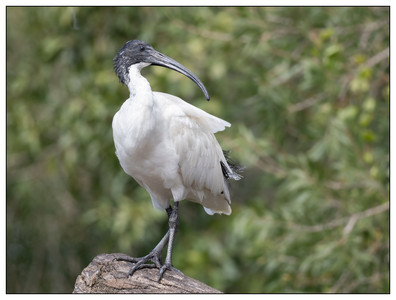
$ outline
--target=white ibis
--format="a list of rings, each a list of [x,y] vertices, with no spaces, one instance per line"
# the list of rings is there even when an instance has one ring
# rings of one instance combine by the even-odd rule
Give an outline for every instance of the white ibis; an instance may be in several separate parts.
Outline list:
[[[116,154],[124,171],[149,192],[154,208],[166,210],[169,221],[169,230],[154,249],[148,255],[139,258],[120,256],[115,259],[135,263],[127,275],[131,276],[138,269],[145,267],[155,267],[159,268],[158,282],[166,270],[177,270],[172,265],[172,247],[178,224],[178,203],[185,199],[201,204],[209,215],[216,213],[229,215],[231,212],[228,179],[240,179],[236,165],[229,162],[213,133],[224,130],[230,123],[211,115],[173,95],[152,91],[149,83],[141,74],[141,69],[150,65],[155,65],[170,68],[185,75],[199,86],[209,101],[209,94],[200,80],[188,69],[174,60],[157,51],[145,42],[137,40],[126,42],[114,58],[114,69],[121,82],[129,87],[130,96],[115,115],[112,124]],[[168,245],[165,263],[161,262],[162,250]],[[171,198],[175,204],[171,208]]]

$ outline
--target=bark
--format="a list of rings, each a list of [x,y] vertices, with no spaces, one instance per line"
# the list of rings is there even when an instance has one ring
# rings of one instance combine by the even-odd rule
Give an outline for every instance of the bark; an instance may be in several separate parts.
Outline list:
[[[133,264],[125,261],[114,261],[115,255],[121,254],[100,254],[94,258],[92,262],[87,266],[77,278],[73,293],[139,293],[137,294],[150,293],[221,293],[221,292],[201,282],[177,272],[168,270],[164,274],[160,283],[157,282],[158,268],[146,268],[138,270],[131,277],[127,278],[127,274]]]

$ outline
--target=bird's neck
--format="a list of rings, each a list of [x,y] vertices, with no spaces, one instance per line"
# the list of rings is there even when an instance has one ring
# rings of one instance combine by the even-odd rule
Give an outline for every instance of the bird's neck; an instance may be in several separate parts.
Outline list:
[[[129,81],[128,86],[130,93],[130,99],[134,100],[138,100],[149,101],[152,97],[152,92],[151,87],[149,83],[146,78],[144,78],[141,74],[141,69],[149,64],[143,63],[138,63],[140,64],[135,64],[130,67],[129,70]]]

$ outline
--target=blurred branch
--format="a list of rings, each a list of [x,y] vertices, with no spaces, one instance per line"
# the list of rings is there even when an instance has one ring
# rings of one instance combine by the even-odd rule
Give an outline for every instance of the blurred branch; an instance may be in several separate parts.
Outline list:
[[[387,20],[380,20],[382,21],[377,21],[369,23],[365,23],[357,24],[346,26],[335,26],[331,28],[334,29],[337,34],[354,33],[359,30],[368,31],[373,31],[376,29],[382,28],[389,25],[389,21]]]
[[[249,145],[250,145],[252,150],[254,151],[257,156],[257,159],[256,166],[261,170],[268,173],[273,174],[279,177],[284,177],[288,174],[287,173],[276,161],[269,156],[264,156],[262,150],[258,144],[248,140]]]
[[[375,55],[369,59],[368,59],[364,65],[367,67],[372,67],[380,62],[385,59],[389,58],[389,56],[390,48],[388,47]]]
[[[356,287],[360,285],[374,283],[380,281],[384,276],[377,272],[373,276],[361,279],[356,280],[352,282],[351,283],[349,279],[347,282],[345,282],[343,290],[340,292],[345,293],[352,293],[353,290],[357,288]]]
[[[388,192],[387,189],[382,186],[380,182],[372,179],[362,179],[358,181],[351,183],[344,183],[336,181],[328,181],[324,183],[325,187],[336,191],[345,190],[353,188],[368,188],[375,189],[380,192],[383,197],[386,197]]]
[[[378,206],[373,207],[362,212],[352,214],[351,216],[340,218],[327,223],[310,226],[301,225],[297,224],[290,224],[289,228],[290,227],[306,232],[318,232],[335,228],[344,224],[347,223],[345,227],[343,232],[343,236],[348,235],[352,230],[354,226],[358,220],[382,213],[389,210],[389,201]]]
[[[350,277],[348,272],[346,271],[344,271],[341,275],[337,281],[331,288],[328,292],[329,293],[337,293],[340,288],[341,288],[344,283],[349,281]]]
[[[290,114],[306,109],[311,106],[323,99],[325,94],[323,93],[318,93],[313,96],[306,99],[293,105],[291,105],[288,109],[289,114]]]
[[[256,166],[261,170],[270,174],[273,174],[279,177],[285,177],[287,173],[271,158],[268,156],[260,156],[258,160]]]
[[[343,82],[341,90],[337,98],[343,100],[348,90],[350,83],[357,75],[359,71],[360,70],[364,67],[366,67],[370,68],[376,65],[382,61],[388,58],[390,53],[390,48],[388,47],[386,48],[370,58],[364,63],[357,68],[353,70],[348,74],[345,76],[345,80],[343,80]]]
[[[359,280],[354,280],[356,281],[351,282],[351,277],[349,272],[345,271],[341,274],[341,275],[337,281],[331,288],[328,292],[329,293],[351,293],[358,286],[364,284],[377,282],[381,280],[384,276],[377,272],[373,276]]]
[[[271,83],[272,86],[282,85],[290,81],[296,77],[300,76],[303,72],[303,66],[297,64],[291,68],[286,72],[284,72],[272,80]],[[287,57],[291,54],[287,53],[284,53],[284,55],[282,55],[282,51],[278,50],[272,52],[276,52],[276,55],[282,57]],[[272,72],[272,69],[271,71],[268,72]]]

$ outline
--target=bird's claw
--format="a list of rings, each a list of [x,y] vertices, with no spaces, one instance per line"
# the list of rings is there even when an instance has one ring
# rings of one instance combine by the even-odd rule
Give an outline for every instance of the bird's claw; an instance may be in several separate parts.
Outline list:
[[[145,268],[153,268],[155,267],[159,269],[163,266],[162,265],[159,257],[150,255],[144,256],[146,257],[139,258],[134,261],[135,263],[129,271],[128,273],[128,277],[132,276],[136,270],[142,269]],[[147,264],[147,262],[151,262],[154,264]]]
[[[138,258],[132,257],[125,255],[116,255],[113,259],[112,261],[114,262],[115,261],[125,261],[134,263],[138,261],[140,259]]]
[[[180,274],[184,274],[181,271],[175,268],[169,263],[162,264],[159,256],[154,253],[151,253],[143,257],[137,258],[124,255],[116,257],[112,261],[124,261],[134,263],[134,264],[130,269],[127,274],[128,278],[132,276],[137,270],[145,268],[158,268],[159,270],[157,281],[160,282],[166,270],[174,271]],[[150,263],[147,262],[152,262]]]
[[[174,271],[182,275],[184,274],[179,270],[175,268],[170,264],[165,263],[165,264],[160,267],[162,268],[159,268],[159,272],[158,276],[157,281],[160,282],[166,270]]]
[[[164,266],[161,262],[161,259],[160,254],[156,253],[157,252],[153,252],[143,257],[137,258],[124,255],[116,257],[112,260],[120,261],[124,261],[134,263],[134,264],[128,272],[126,277],[131,277],[134,273],[136,271],[140,269],[147,268],[157,268],[161,270]],[[166,269],[165,268],[162,272],[161,277],[162,279],[162,275]],[[151,262],[153,264],[151,264],[147,262]]]

